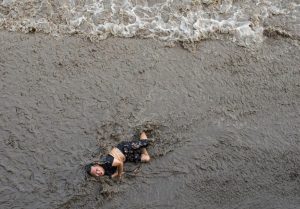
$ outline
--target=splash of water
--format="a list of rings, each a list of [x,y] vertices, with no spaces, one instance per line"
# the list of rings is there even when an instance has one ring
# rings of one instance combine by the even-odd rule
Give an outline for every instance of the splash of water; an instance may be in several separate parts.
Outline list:
[[[260,43],[263,39],[264,23],[270,16],[279,15],[287,16],[293,13],[294,10],[299,11],[299,5],[295,3],[286,3],[282,0],[275,0],[271,1],[261,0],[252,1],[248,0],[244,1],[224,0],[187,0],[183,1],[175,0],[151,0],[68,0],[27,0],[23,1],[9,0],[2,0],[0,3],[0,28],[12,31],[33,32],[39,32],[48,33],[57,36],[67,34],[82,34],[88,36],[92,40],[100,40],[105,39],[110,36],[127,37],[155,38],[166,41],[174,41],[193,42],[206,39],[223,38],[228,38],[244,46]]]

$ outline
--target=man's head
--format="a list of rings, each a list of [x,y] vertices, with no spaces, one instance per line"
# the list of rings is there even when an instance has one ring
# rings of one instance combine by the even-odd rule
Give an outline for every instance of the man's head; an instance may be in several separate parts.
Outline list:
[[[105,172],[104,168],[100,165],[96,163],[91,163],[85,166],[85,168],[86,172],[90,175],[96,177],[102,176],[106,173]]]

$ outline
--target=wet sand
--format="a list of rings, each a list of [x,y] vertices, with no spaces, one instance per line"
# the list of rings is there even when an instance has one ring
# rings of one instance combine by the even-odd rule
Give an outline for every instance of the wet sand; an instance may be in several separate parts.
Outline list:
[[[41,34],[21,34],[0,31],[0,96],[0,159],[0,208],[163,208],[233,208],[246,209],[260,208],[269,209],[280,208],[291,209],[300,207],[300,58],[299,41],[281,37],[267,38],[260,48],[253,49],[238,47],[234,43],[223,41],[203,41],[193,53],[180,47],[168,48],[165,43],[152,40],[111,38],[96,44],[76,37],[55,38]],[[156,138],[156,144],[149,149],[153,157],[152,163],[141,166],[136,174],[130,172],[139,165],[126,164],[124,180],[118,183],[107,179],[96,180],[85,177],[82,167],[88,162],[96,160],[112,146],[122,140],[131,139],[141,129],[148,130],[150,136]]]

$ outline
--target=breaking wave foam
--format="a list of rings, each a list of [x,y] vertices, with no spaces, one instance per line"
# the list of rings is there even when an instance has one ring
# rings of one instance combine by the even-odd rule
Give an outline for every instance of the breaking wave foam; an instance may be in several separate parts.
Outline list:
[[[26,0],[22,1],[12,0],[0,0],[0,28],[12,31],[33,32],[39,32],[48,33],[57,36],[65,34],[82,34],[88,36],[92,40],[100,40],[105,39],[110,36],[127,37],[155,38],[166,41],[174,41],[193,42],[206,39],[223,38],[228,38],[244,46],[259,43],[263,41],[264,20],[274,15],[289,15],[299,8],[299,5],[295,3],[286,3],[282,0],[265,1],[261,0],[252,1],[230,0],[185,0],[181,1],[177,0],[147,0],[46,0]]]

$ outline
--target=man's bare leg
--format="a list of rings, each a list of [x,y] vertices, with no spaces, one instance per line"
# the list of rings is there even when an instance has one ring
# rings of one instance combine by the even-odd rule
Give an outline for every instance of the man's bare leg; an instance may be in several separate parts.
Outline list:
[[[150,161],[150,157],[146,149],[147,148],[141,148],[141,154],[142,152],[141,157],[141,162],[148,162]],[[147,138],[147,136],[145,132],[143,131],[140,135],[140,140],[146,140]]]

